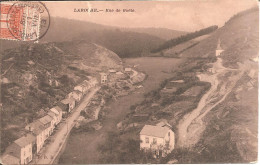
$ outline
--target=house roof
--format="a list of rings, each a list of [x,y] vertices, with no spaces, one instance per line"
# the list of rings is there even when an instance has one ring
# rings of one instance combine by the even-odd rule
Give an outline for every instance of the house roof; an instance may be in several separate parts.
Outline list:
[[[45,116],[39,119],[38,119],[41,123],[45,124],[49,123],[54,119],[48,115],[45,115]]]
[[[72,98],[68,98],[61,101],[61,102],[66,105],[66,104],[70,104],[76,101]]]
[[[15,142],[18,146],[23,147],[27,146],[28,145],[34,141],[35,141],[36,137],[31,134],[26,134],[26,135],[14,141],[14,144]]]
[[[53,118],[57,117],[55,116],[57,115],[53,112],[51,111],[50,110],[47,114]]]
[[[165,137],[165,136],[170,129],[166,127],[156,126],[149,125],[145,125],[142,130],[141,129],[140,135],[144,135],[157,137],[161,137],[161,138]]]
[[[77,94],[83,94],[78,90],[74,90],[73,92]]]
[[[20,159],[19,159],[16,157],[10,154],[6,154],[2,156],[2,163],[5,164],[19,164]]]
[[[115,73],[117,71],[113,69],[110,69],[109,72],[111,73]]]
[[[61,102],[60,103],[59,101],[58,106],[62,111],[67,111],[67,105],[66,105]]]
[[[39,121],[37,120],[27,125],[26,127],[30,126],[31,128],[32,126],[32,132],[37,135],[38,135],[44,131],[45,130],[44,125]]]
[[[17,144],[13,142],[13,143],[6,148],[4,155],[7,154],[15,157],[20,159],[21,153],[21,147]]]
[[[53,107],[60,113],[61,111],[62,113],[62,109],[58,106]]]
[[[125,68],[125,71],[131,71],[133,69],[129,68]]]

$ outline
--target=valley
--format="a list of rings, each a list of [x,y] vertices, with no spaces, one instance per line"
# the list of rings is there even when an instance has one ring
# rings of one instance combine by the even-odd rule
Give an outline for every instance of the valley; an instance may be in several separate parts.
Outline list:
[[[181,63],[181,60],[172,58],[172,59],[153,57],[145,57],[141,58],[124,59],[125,64],[132,66],[136,65],[139,70],[147,74],[147,79],[142,83],[143,87],[131,93],[126,96],[120,97],[106,105],[108,111],[105,119],[101,120],[102,129],[92,132],[72,133],[70,136],[66,145],[66,148],[60,158],[59,164],[68,163],[78,163],[76,164],[87,163],[91,164],[94,163],[102,163],[101,159],[100,161],[101,154],[98,148],[105,143],[106,138],[110,132],[117,130],[117,125],[130,111],[130,106],[139,103],[144,99],[143,96],[146,93],[156,89],[163,80],[172,77],[171,72],[177,69],[179,64]],[[78,148],[82,148],[82,150],[78,150]],[[82,153],[90,153],[86,155]]]
[[[73,20],[57,17],[50,30],[40,43],[15,43],[11,41],[1,41],[1,72],[1,154],[7,159],[9,154],[14,154],[10,148],[20,139],[35,136],[34,140],[30,141],[29,151],[31,155],[23,161],[32,164],[154,164],[175,163],[249,163],[257,161],[258,149],[258,81],[259,27],[258,23],[259,17],[257,8],[251,8],[235,15],[225,22],[223,26],[212,25],[193,32],[178,31],[165,28],[126,28]],[[49,112],[60,106],[59,118]],[[41,132],[30,127],[38,121],[42,127],[38,126]],[[42,119],[48,117],[48,124]]]

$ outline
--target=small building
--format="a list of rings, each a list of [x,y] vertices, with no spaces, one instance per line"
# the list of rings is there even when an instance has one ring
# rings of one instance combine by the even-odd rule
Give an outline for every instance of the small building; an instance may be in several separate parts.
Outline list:
[[[39,152],[43,146],[44,144],[45,139],[46,141],[45,136],[45,129],[44,125],[39,121],[37,120],[29,124],[25,127],[25,129],[31,132],[35,135],[36,139],[36,153],[40,153]]]
[[[69,114],[75,107],[75,99],[71,98],[68,98],[61,101],[61,103],[65,105],[67,108],[66,109]]]
[[[220,56],[221,54],[224,50],[221,48],[220,44],[220,40],[218,40],[218,44],[216,50],[216,55],[218,58],[219,54]]]
[[[208,68],[208,72],[213,73],[211,74],[215,74],[217,72],[215,68],[211,67],[213,68]]]
[[[141,131],[140,134],[140,141],[141,139],[140,145],[140,149],[152,151],[156,157],[164,157],[168,154],[174,149],[175,141],[175,136],[173,131],[167,126],[165,126],[160,124],[155,126],[151,125],[145,125]]]
[[[184,83],[184,80],[180,79],[179,80],[175,80],[169,81],[172,83]]]
[[[55,124],[57,125],[61,122],[62,118],[62,109],[58,106],[56,106],[50,109],[51,112],[54,112],[57,117],[56,123]]]
[[[123,75],[123,73],[119,71],[120,72],[116,72],[116,75]]]
[[[19,164],[27,164],[32,160],[33,154],[32,149],[33,151],[33,146],[35,142],[36,138],[31,134],[26,134],[26,135],[14,141],[11,145],[7,147],[6,151],[3,155],[5,156],[3,156],[6,162],[6,164],[12,164],[12,162],[16,162],[19,161],[18,165]]]
[[[50,111],[46,114],[53,118],[54,122],[53,125],[54,123],[54,129],[56,127],[58,119],[58,115],[57,117],[56,114],[54,112]]]
[[[125,72],[131,72],[133,70],[130,68],[125,68]]]
[[[108,75],[105,73],[100,73],[101,77],[101,84],[103,84],[107,83],[108,79]]]
[[[111,69],[110,68],[109,73],[113,74],[117,72],[115,69]]]
[[[44,132],[45,140],[52,134],[54,127],[54,122],[53,117],[52,119],[49,115],[45,115],[45,116],[37,120],[40,122],[44,125],[45,130]]]

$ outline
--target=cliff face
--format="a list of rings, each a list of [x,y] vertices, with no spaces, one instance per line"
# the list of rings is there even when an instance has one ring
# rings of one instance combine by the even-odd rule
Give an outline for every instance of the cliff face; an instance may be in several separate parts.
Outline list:
[[[94,77],[99,76],[98,72],[108,70],[108,68],[117,68],[118,70],[122,69],[121,60],[116,54],[109,50],[92,43],[76,41],[76,42],[49,43],[41,44],[23,45],[15,49],[6,50],[1,54],[2,58],[1,69],[1,97],[2,109],[1,124],[2,122],[1,147],[2,151],[9,143],[20,135],[22,129],[26,123],[31,121],[35,118],[40,115],[40,110],[50,108],[67,95],[73,89],[75,85],[86,79],[90,75]]]

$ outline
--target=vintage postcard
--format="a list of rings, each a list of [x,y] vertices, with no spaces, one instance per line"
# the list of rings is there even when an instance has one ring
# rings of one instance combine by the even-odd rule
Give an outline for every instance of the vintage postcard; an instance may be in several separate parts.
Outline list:
[[[1,118],[0,163],[5,165],[14,164],[172,164],[258,163],[258,102],[259,14],[258,2],[253,0],[176,0],[172,1],[7,1],[1,2],[0,46],[1,68],[1,87],[0,102]]]

